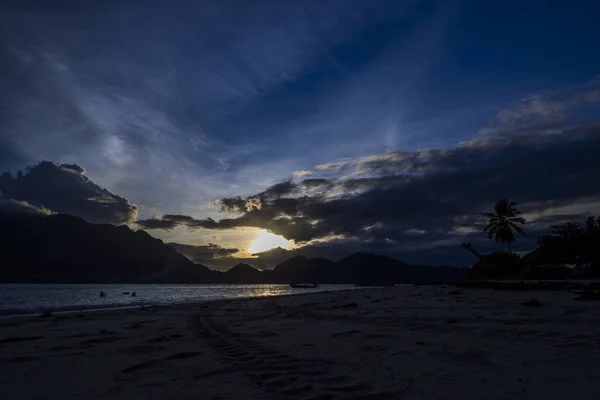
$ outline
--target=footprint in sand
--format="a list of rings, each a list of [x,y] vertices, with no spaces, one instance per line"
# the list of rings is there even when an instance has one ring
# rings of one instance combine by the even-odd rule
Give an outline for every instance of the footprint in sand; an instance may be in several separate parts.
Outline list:
[[[299,387],[295,387],[288,389],[280,391],[279,393],[284,395],[287,396],[294,396],[304,394],[309,392],[313,389],[313,385],[307,384]]]
[[[266,382],[264,384],[265,387],[270,388],[279,388],[290,385],[294,383],[298,380],[298,378],[293,376],[286,376],[288,377],[283,377],[274,379]]]
[[[313,396],[304,398],[304,400],[335,400],[340,397],[337,397],[336,395],[328,393],[323,393]]]
[[[147,340],[149,341],[146,342],[151,343],[158,343],[167,342],[171,339],[169,337],[165,335],[161,335],[161,336]]]
[[[341,332],[335,333],[330,336],[332,337],[349,336],[354,334],[361,333],[361,331],[359,330],[349,330],[351,331]]]
[[[370,388],[373,388],[369,385],[363,384],[352,384],[354,385],[349,385],[343,386],[333,387],[329,389],[330,391],[342,393],[346,394],[349,393],[355,393],[364,392],[372,389]]]
[[[122,339],[122,337],[120,336],[110,336],[101,338],[94,339],[90,339],[80,342],[81,345],[92,344],[94,344],[111,343]]]
[[[159,359],[150,360],[140,363],[134,365],[126,368],[121,371],[124,375],[141,369],[144,369],[161,364],[165,361],[174,360],[184,359],[194,357],[200,354],[199,352],[186,352],[182,353],[177,353],[167,357]]]
[[[211,347],[220,352],[226,361],[233,364],[239,368],[246,368],[254,371],[247,374],[257,385],[267,392],[276,392],[283,398],[301,398],[307,400],[316,400],[357,399],[372,395],[372,386],[360,383],[343,385],[349,378],[342,376],[328,376],[329,367],[336,362],[319,359],[303,359],[284,354],[266,346],[252,341],[246,338],[233,336],[220,327],[209,318],[204,318],[199,325],[200,333]],[[387,400],[393,398],[377,392],[371,399]],[[359,330],[340,332],[340,335],[350,335],[361,332]],[[367,346],[376,352],[385,349],[381,346]],[[316,386],[320,389],[318,394],[312,394]],[[377,337],[390,336],[380,332]]]
[[[163,359],[166,360],[178,360],[191,358],[197,356],[201,354],[200,352],[180,352],[182,353],[177,353],[167,357]]]
[[[10,358],[5,360],[6,363],[16,363],[32,361],[37,360],[40,358],[38,357],[27,357],[21,356],[23,357],[18,357]]]
[[[58,351],[71,350],[74,348],[71,346],[56,346],[48,349],[50,350],[48,351]]]
[[[348,379],[347,377],[343,376],[331,376],[327,377],[319,378],[313,380],[317,383],[324,384],[331,384],[336,383],[338,384],[343,381]]]
[[[23,336],[25,337],[9,337],[2,339],[0,339],[0,344],[5,344],[19,342],[37,340],[42,339],[45,337],[43,336],[33,336],[27,337]]]
[[[165,347],[164,346],[152,345],[140,345],[138,346],[134,346],[132,347],[119,350],[120,352],[124,353],[137,354],[141,354],[155,352],[165,349]]]
[[[386,338],[390,336],[390,334],[371,334],[367,335],[367,338]]]

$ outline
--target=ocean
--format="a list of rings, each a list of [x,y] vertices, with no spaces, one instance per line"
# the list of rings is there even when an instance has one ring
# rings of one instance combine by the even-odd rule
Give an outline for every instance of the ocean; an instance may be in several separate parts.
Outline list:
[[[289,285],[279,284],[230,284],[226,285],[210,284],[0,284],[0,315],[13,315],[82,310],[160,305],[194,303],[222,299],[257,297],[352,289],[353,285],[322,285],[318,288],[312,289],[292,289]],[[101,292],[105,292],[105,297],[100,297]],[[130,296],[133,292],[137,293],[135,297]]]

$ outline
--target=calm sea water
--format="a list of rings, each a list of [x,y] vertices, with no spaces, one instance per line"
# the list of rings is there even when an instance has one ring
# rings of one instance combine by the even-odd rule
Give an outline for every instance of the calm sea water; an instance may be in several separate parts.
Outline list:
[[[295,294],[334,290],[344,290],[354,288],[350,285],[323,285],[319,288],[313,289],[292,289],[288,285],[276,284],[254,285],[233,285],[149,284],[0,284],[0,315],[38,313],[45,311],[62,311],[149,305],[192,303],[221,299]],[[136,292],[136,298],[123,293],[126,292]],[[104,292],[107,296],[99,297],[100,292]]]

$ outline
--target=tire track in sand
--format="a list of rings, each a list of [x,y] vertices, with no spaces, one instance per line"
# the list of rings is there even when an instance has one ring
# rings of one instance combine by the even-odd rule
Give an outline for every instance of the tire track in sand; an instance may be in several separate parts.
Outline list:
[[[226,326],[219,324],[212,316],[204,314],[196,316],[193,322],[198,332],[198,336],[205,340],[231,366],[246,373],[259,388],[265,391],[265,398],[299,400],[387,400],[398,399],[398,392],[393,394],[376,391],[370,384],[359,382],[348,376],[336,374],[332,372],[333,361],[314,358],[299,358],[292,355],[283,353],[266,345],[254,341],[241,335],[229,331]],[[405,391],[410,387],[410,382],[406,382]]]

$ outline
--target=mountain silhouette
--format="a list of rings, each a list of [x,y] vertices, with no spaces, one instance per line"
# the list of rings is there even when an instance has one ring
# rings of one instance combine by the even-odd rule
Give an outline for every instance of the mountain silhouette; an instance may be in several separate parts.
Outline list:
[[[261,271],[247,264],[243,263],[238,263],[233,267],[223,273],[223,281],[231,283],[263,283],[264,281]]]
[[[324,258],[307,258],[303,256],[295,256],[277,265],[274,269],[275,276],[282,277],[285,281],[294,282],[309,282],[332,283],[336,282],[336,275],[332,273],[335,267],[335,262]]]
[[[91,224],[80,218],[62,214],[46,216],[13,216],[0,220],[0,282],[104,283],[286,283],[297,282],[353,284],[358,283],[368,284],[397,283],[444,282],[464,280],[467,274],[467,269],[448,267],[412,266],[391,257],[367,253],[356,253],[336,262],[325,258],[311,258],[296,256],[280,263],[272,270],[261,271],[248,264],[239,263],[225,272],[215,271],[191,261],[169,245],[141,230],[133,231],[128,226],[100,225]]]
[[[356,253],[337,262],[337,268],[343,282],[372,283],[399,282],[412,282],[414,273],[412,268],[407,264],[399,260],[386,256],[369,253]]]
[[[46,216],[13,217],[0,220],[0,282],[50,282],[73,283],[98,282],[207,282],[214,278],[215,273],[207,268],[193,263],[174,249],[143,231],[132,231],[128,226],[100,225],[93,225],[80,218],[62,214]]]

